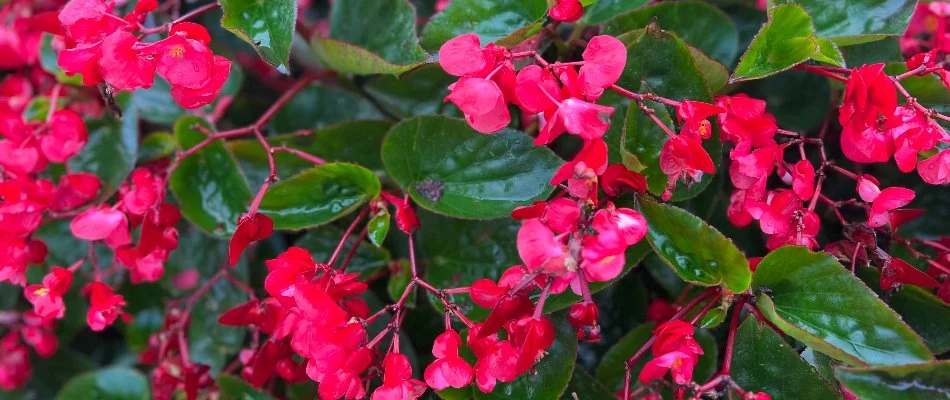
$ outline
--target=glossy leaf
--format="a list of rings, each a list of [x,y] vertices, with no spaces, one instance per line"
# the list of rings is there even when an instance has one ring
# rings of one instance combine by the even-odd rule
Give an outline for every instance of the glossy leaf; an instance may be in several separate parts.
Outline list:
[[[677,100],[688,99],[698,101],[711,101],[712,97],[702,74],[685,42],[674,35],[662,30],[655,24],[651,24],[645,28],[623,34],[618,39],[626,45],[628,56],[625,69],[617,85],[631,90],[638,88],[643,91],[648,89],[659,95]]]
[[[173,155],[178,146],[177,141],[174,136],[169,133],[163,132],[157,132],[147,135],[142,141],[137,162],[140,164],[153,161]]]
[[[731,375],[743,390],[768,393],[773,400],[792,399],[827,399],[831,400],[839,398],[837,394],[806,361],[802,359],[796,351],[768,326],[750,313],[739,329],[736,336]],[[738,308],[733,312],[739,312]]]
[[[927,400],[950,397],[950,361],[938,361],[928,363],[899,366],[868,368],[835,368],[835,374],[847,390],[863,400],[886,400],[890,399]]]
[[[275,229],[303,229],[327,223],[354,211],[361,205],[379,195],[380,189],[380,182],[371,171],[357,165],[344,163],[331,163],[318,166],[271,186],[264,195],[260,205],[260,212],[269,216],[273,220]]]
[[[443,114],[461,116],[460,111],[450,103],[443,101],[449,92],[448,86],[458,79],[445,73],[439,65],[429,65],[419,68],[398,78],[390,75],[378,76],[365,85],[365,90],[369,97],[373,98],[380,107],[390,113],[399,117],[406,118],[414,116],[434,114]]]
[[[330,226],[325,226],[308,232],[295,242],[294,246],[300,247],[309,251],[316,262],[327,262],[343,235],[343,230]],[[384,248],[377,248],[364,241],[359,243],[359,246],[345,271],[361,273],[361,278],[366,279],[376,274],[390,263],[390,253]],[[342,250],[342,254],[347,255],[356,241],[355,234],[347,240]]]
[[[845,1],[829,0],[795,0],[794,2],[803,7],[813,19],[818,34],[833,41],[842,46],[846,46],[883,39],[889,36],[896,36],[902,34],[906,28],[917,2],[916,0],[849,0]],[[786,2],[790,0],[781,0],[780,3]]]
[[[520,132],[506,129],[491,135],[481,134],[470,128],[463,120],[436,116],[425,116],[405,120],[393,127],[384,141],[382,149],[383,161],[389,174],[405,188],[416,203],[425,208],[451,216],[466,218],[492,218],[506,216],[516,207],[547,197],[553,189],[549,182],[555,171],[563,162],[548,149],[531,145],[532,138]]]
[[[929,361],[934,357],[916,334],[902,322],[899,316],[880,301],[874,293],[846,270],[829,254],[812,252],[803,247],[785,246],[770,253],[758,265],[752,281],[753,291],[767,290],[768,295],[757,296],[757,306],[769,320],[787,334],[818,351],[853,365],[897,365]]]
[[[887,302],[916,333],[920,335],[929,349],[936,354],[940,354],[950,351],[950,326],[950,306],[931,292],[925,289],[910,285],[903,285],[901,288],[887,297]],[[880,271],[875,268],[860,268],[857,275],[873,290],[879,295],[884,295],[879,283]],[[892,256],[897,256],[893,251]]]
[[[599,0],[591,5],[585,5],[584,14],[579,22],[589,25],[595,25],[602,24],[619,15],[635,9],[642,6],[648,2],[648,0]]]
[[[813,60],[832,65],[844,68],[845,64],[844,58],[837,44],[827,39],[820,37],[814,37],[815,41],[818,47],[816,52],[812,56]]]
[[[818,45],[813,37],[815,31],[811,19],[804,9],[795,4],[787,4],[769,9],[769,21],[761,28],[753,41],[740,60],[731,79],[732,82],[762,78],[788,69],[809,59],[818,49]]]
[[[682,209],[667,204],[655,203],[642,199],[638,208],[648,222],[647,239],[656,252],[682,279],[700,286],[713,286],[720,285],[734,293],[741,293],[748,289],[752,277],[747,260],[731,241],[714,228],[699,218]]]
[[[330,68],[343,73],[366,74],[400,74],[425,62],[428,56],[418,43],[415,31],[416,14],[414,8],[405,0],[350,0],[331,3],[329,38],[315,37],[312,43],[314,50]]]
[[[387,121],[352,121],[298,134],[273,135],[266,139],[271,146],[292,148],[331,162],[336,161],[353,163],[375,171],[383,171],[380,149],[385,135],[393,124]],[[270,173],[267,155],[260,143],[254,139],[229,141],[228,145],[251,184],[257,186],[263,183]],[[279,179],[287,179],[313,167],[313,162],[285,152],[278,152],[274,155]]]
[[[388,233],[391,223],[391,217],[388,211],[384,211],[372,217],[367,225],[368,237],[373,244],[378,247],[381,247]]]
[[[670,139],[669,135],[638,107],[632,106],[627,108],[627,115],[623,127],[621,143],[621,157],[624,164],[632,170],[638,171],[647,178],[648,190],[657,195],[662,194],[666,188],[667,176],[660,168],[660,154],[665,143]],[[677,201],[687,199],[697,195],[707,187],[713,179],[715,175],[705,174],[700,181],[691,184],[679,183],[673,193],[672,200]],[[644,100],[644,104],[654,110],[655,115],[671,129],[676,129],[666,107],[659,103]],[[703,145],[716,164],[721,157],[721,142],[714,140],[705,140]]]
[[[652,322],[643,324],[632,330],[611,347],[602,359],[595,372],[594,377],[609,390],[616,391],[623,388],[625,362],[636,353],[639,348],[650,339],[655,326]],[[717,368],[718,350],[715,338],[705,330],[696,329],[694,337],[704,352],[699,358],[698,362],[694,369],[694,380],[698,382],[704,382],[714,374]],[[645,364],[654,358],[649,350],[631,369],[632,380],[631,389],[640,385],[637,378]]]
[[[423,47],[431,51],[436,51],[447,41],[462,34],[475,33],[479,35],[482,45],[503,40],[505,45],[515,45],[540,30],[540,22],[547,12],[547,2],[543,0],[454,0],[443,11],[433,16],[425,27],[420,41]]]
[[[271,400],[275,398],[255,388],[245,381],[233,375],[225,374],[217,377],[216,384],[220,391],[220,400]]]
[[[704,78],[708,89],[714,94],[721,90],[728,82],[729,76],[729,70],[721,63],[711,58],[700,50],[690,45],[689,50],[700,72]]]
[[[141,373],[131,368],[125,367],[112,367],[80,375],[70,380],[58,393],[56,399],[61,400],[81,399],[88,400],[148,400],[150,396],[150,385],[146,377]]]
[[[246,211],[252,196],[247,182],[230,152],[222,141],[216,140],[183,160],[169,178],[169,186],[178,201],[183,216],[213,236],[222,238],[230,236],[236,228],[239,217]],[[206,139],[206,134],[194,127],[200,126],[210,130],[210,125],[203,119],[196,117],[184,117],[175,124],[174,134],[181,148],[187,150]]]
[[[317,129],[349,121],[362,120],[380,120],[386,118],[370,101],[356,93],[342,89],[315,84],[308,87],[297,94],[283,107],[278,111],[271,123],[271,128],[277,133],[290,133],[303,129]]]
[[[288,67],[290,51],[297,17],[297,0],[269,0],[265,2],[254,0],[219,0],[224,14],[221,25],[253,46],[264,60],[278,68],[283,73],[289,73]]]
[[[640,8],[613,18],[604,25],[604,33],[616,36],[632,30],[644,28],[655,21],[659,28],[674,33],[685,42],[701,50],[720,63],[727,65],[732,65],[738,51],[738,33],[733,23],[724,12],[705,2],[691,1],[666,2]]]
[[[95,174],[103,182],[99,194],[99,199],[106,199],[116,192],[135,167],[139,146],[138,140],[139,132],[137,110],[127,109],[121,121],[109,119],[87,123],[89,135],[87,143],[81,152],[68,160],[70,172],[87,172]]]

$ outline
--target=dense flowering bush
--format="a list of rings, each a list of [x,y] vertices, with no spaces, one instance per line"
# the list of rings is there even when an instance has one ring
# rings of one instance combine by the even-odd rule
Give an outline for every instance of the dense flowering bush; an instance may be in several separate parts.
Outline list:
[[[855,399],[944,398],[950,390],[950,203],[943,196],[950,181],[950,2],[851,0],[750,1],[544,0],[354,0],[7,0],[0,10],[0,399],[539,399]]]

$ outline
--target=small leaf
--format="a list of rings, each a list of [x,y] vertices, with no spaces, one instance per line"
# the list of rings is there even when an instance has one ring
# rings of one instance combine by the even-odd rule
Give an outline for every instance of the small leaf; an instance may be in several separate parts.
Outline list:
[[[795,0],[793,1],[805,9],[814,21],[815,26],[819,35],[832,40],[840,46],[848,46],[883,39],[889,36],[899,36],[905,31],[916,5],[917,0],[849,0],[845,1],[827,0]],[[781,0],[777,3],[792,2],[789,0]]]
[[[786,4],[769,10],[769,21],[761,28],[753,41],[742,57],[731,79],[732,82],[762,78],[788,69],[807,60],[818,50],[818,46],[813,36],[815,32],[811,19],[803,8],[795,4]]]
[[[520,132],[506,129],[491,135],[480,134],[472,129],[462,120],[436,116],[424,116],[405,120],[393,127],[384,141],[382,151],[383,161],[389,174],[407,191],[416,203],[427,209],[452,216],[464,218],[492,218],[506,216],[516,207],[546,198],[554,189],[548,182],[563,161],[546,148],[532,145],[530,137]]]
[[[730,240],[724,237],[720,232],[697,217],[682,209],[669,205],[641,200],[638,208],[647,220],[649,228],[647,238],[657,254],[684,280],[702,286],[712,286],[721,285],[733,293],[741,293],[748,289],[752,276],[747,259]]]
[[[874,293],[847,271],[829,254],[812,252],[803,247],[785,246],[770,253],[758,265],[752,281],[753,291],[765,290],[770,294],[757,296],[757,306],[768,319],[785,333],[820,352],[853,365],[897,365],[929,361],[934,358],[917,335],[901,321],[899,316],[880,301]]]
[[[258,390],[243,380],[235,376],[227,374],[223,374],[217,378],[216,382],[217,386],[220,390],[220,400],[273,400],[274,398],[268,394]]]
[[[399,300],[412,280],[411,265],[408,260],[401,260],[390,264],[390,278],[387,285],[387,291],[390,297],[394,302]],[[413,290],[410,294],[406,302],[407,307],[414,308],[416,303],[415,299],[417,290]]]
[[[297,0],[269,0],[265,2],[257,0],[219,0],[224,14],[220,24],[225,28],[252,45],[256,49],[263,59],[285,74],[289,73],[288,67],[290,52],[297,15]]]
[[[894,399],[917,400],[929,400],[950,397],[950,361],[935,361],[930,363],[870,368],[846,368],[840,367],[835,369],[835,374],[847,390],[859,398],[865,400],[887,400]]]
[[[821,37],[814,37],[815,40],[818,46],[817,51],[811,56],[814,60],[840,67],[845,67],[845,62],[844,57],[838,47],[838,45],[831,41]]]
[[[454,0],[441,12],[433,16],[425,27],[420,41],[423,47],[431,51],[437,51],[441,45],[453,38],[463,34],[472,33],[478,34],[483,46],[491,42],[504,41],[503,45],[510,47],[519,43],[537,32],[540,27],[539,23],[546,14],[548,8],[546,0]]]
[[[720,63],[727,65],[732,64],[738,51],[738,33],[734,24],[723,11],[705,2],[697,1],[677,1],[660,3],[637,9],[609,20],[604,26],[604,34],[616,36],[637,29],[644,28],[655,21],[659,28],[674,33],[685,42],[701,50]]]
[[[377,247],[381,247],[388,233],[390,227],[391,219],[389,212],[384,209],[378,214],[371,218],[367,226],[368,236],[371,242]]]
[[[303,229],[327,223],[350,213],[366,202],[378,196],[380,191],[380,182],[371,171],[353,164],[339,163],[331,163],[315,167],[270,187],[265,194],[260,205],[260,212],[272,218],[276,229]]]
[[[147,135],[142,141],[137,163],[141,164],[168,157],[173,155],[178,145],[174,136],[166,132],[158,132]]]
[[[768,393],[773,400],[790,399],[826,399],[833,400],[838,398],[837,394],[806,361],[801,358],[795,350],[768,326],[750,313],[736,334],[731,375],[744,390]],[[733,312],[740,312],[738,308]]]
[[[112,367],[83,374],[71,379],[59,392],[56,397],[57,400],[70,400],[74,399],[93,400],[148,400],[150,396],[149,382],[143,374],[133,369],[126,367]]]
[[[343,73],[364,74],[400,74],[420,65],[428,59],[428,54],[419,46],[415,31],[416,11],[406,0],[348,0],[331,3],[329,38],[315,37],[312,43],[314,50],[330,68]]]
[[[720,306],[716,308],[710,310],[702,317],[697,325],[697,327],[705,329],[711,329],[716,327],[720,325],[725,319],[727,315],[727,310]]]
[[[230,152],[221,140],[216,140],[184,159],[170,177],[169,187],[178,201],[183,216],[211,235],[220,238],[229,237],[236,228],[239,217],[245,212],[252,196],[247,182]],[[206,139],[207,135],[195,127],[200,126],[210,130],[210,123],[198,117],[184,117],[175,124],[175,136],[183,150],[187,150]]]

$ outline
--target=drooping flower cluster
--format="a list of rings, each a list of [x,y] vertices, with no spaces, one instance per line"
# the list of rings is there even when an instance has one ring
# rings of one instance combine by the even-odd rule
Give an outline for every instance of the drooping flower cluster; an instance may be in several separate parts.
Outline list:
[[[206,28],[194,23],[184,22],[171,25],[167,38],[154,42],[146,43],[131,33],[139,29],[148,14],[159,6],[156,0],[139,1],[132,12],[122,18],[113,14],[114,3],[103,0],[71,0],[58,14],[65,45],[58,59],[59,66],[69,74],[81,74],[84,85],[107,84],[119,92],[151,87],[156,73],[171,84],[171,95],[183,108],[193,109],[208,104],[218,96],[230,73],[230,61],[225,57],[213,55],[209,48],[210,36]]]

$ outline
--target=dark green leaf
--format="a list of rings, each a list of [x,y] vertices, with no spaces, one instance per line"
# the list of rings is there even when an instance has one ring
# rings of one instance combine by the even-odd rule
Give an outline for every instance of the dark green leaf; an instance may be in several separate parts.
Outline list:
[[[540,21],[545,15],[548,9],[546,0],[456,0],[451,2],[446,9],[432,17],[423,32],[421,39],[422,46],[431,51],[435,51],[447,41],[462,34],[475,33],[479,35],[482,45],[507,39],[505,45],[514,45],[537,32],[540,28]]]
[[[916,400],[931,400],[941,398],[945,399],[950,397],[950,361],[938,361],[929,363],[900,366],[895,366],[871,368],[836,368],[835,373],[846,389],[862,400],[888,400],[893,399]]]
[[[848,46],[842,48],[847,65],[856,66],[867,64],[895,62],[902,62],[903,60],[897,38],[892,37],[877,41],[861,44]]]
[[[833,386],[837,385],[833,369],[834,365],[837,365],[838,361],[834,360],[828,356],[822,353],[815,351],[811,346],[802,351],[801,356],[811,367],[815,369],[820,376],[827,382]]]
[[[188,332],[190,357],[194,362],[211,366],[211,372],[214,376],[225,367],[241,349],[245,338],[246,328],[226,326],[218,323],[219,316],[228,310],[249,300],[245,294],[233,284],[223,279],[214,284],[208,292],[204,294],[197,306],[192,311]]]
[[[178,144],[174,136],[166,132],[157,132],[146,136],[142,141],[137,162],[141,164],[171,156],[177,148]]]
[[[316,262],[327,262],[336,247],[343,236],[343,231],[332,226],[325,226],[318,229],[312,230],[300,238],[294,245],[309,250]],[[364,241],[360,243],[346,271],[351,272],[358,272],[362,274],[362,279],[366,279],[374,275],[384,268],[389,264],[390,256],[389,252],[383,248],[377,248]],[[356,241],[355,234],[349,238],[341,251],[343,255],[348,253]]]
[[[372,98],[385,110],[389,113],[404,118],[420,115],[458,113],[457,108],[446,103],[444,99],[449,93],[448,86],[458,79],[445,73],[439,65],[427,65],[400,77],[386,75],[375,78],[365,86],[366,93]]]
[[[696,1],[678,1],[661,3],[637,9],[611,19],[604,27],[604,33],[616,36],[635,29],[643,28],[655,21],[660,28],[674,33],[685,42],[701,50],[720,63],[727,65],[732,64],[738,51],[738,32],[729,17],[719,9],[704,2]]]
[[[649,2],[646,0],[600,0],[589,6],[585,6],[584,14],[580,22],[587,25],[596,25],[604,23],[613,18],[619,15],[642,6]]]
[[[617,397],[613,393],[593,378],[590,374],[579,368],[575,368],[573,377],[571,379],[567,388],[561,398],[562,400],[587,399],[608,399]]]
[[[747,82],[742,86],[743,92],[752,97],[766,100],[766,111],[774,115],[779,126],[789,130],[804,131],[815,128],[822,124],[830,109],[831,99],[831,90],[828,79],[805,71],[791,70],[759,80]],[[801,90],[805,86],[809,90]]]
[[[220,400],[272,400],[273,397],[253,387],[243,380],[232,375],[220,375],[216,382],[221,394]]]
[[[383,209],[380,213],[372,217],[368,223],[367,227],[368,233],[368,237],[373,244],[378,247],[382,246],[390,228],[391,218],[389,212]]]
[[[156,77],[153,86],[147,89],[140,89],[130,93],[130,106],[123,111],[128,114],[128,108],[135,108],[142,119],[146,121],[162,125],[173,125],[179,118],[189,115],[189,111],[183,108],[175,102],[170,93],[171,86],[166,80],[160,77]],[[244,74],[238,63],[232,63],[229,75],[218,97],[208,105],[200,108],[199,110],[210,113],[218,105],[222,98],[233,97],[241,88],[244,78]]]
[[[818,50],[818,46],[813,37],[815,31],[811,19],[804,9],[795,4],[787,4],[769,9],[769,20],[761,29],[742,57],[731,79],[733,82],[738,81],[756,79],[771,75],[788,69],[807,60]]]
[[[950,326],[950,305],[944,302],[929,291],[922,288],[910,285],[905,285],[887,298],[888,303],[916,333],[920,335],[929,349],[936,354],[940,354],[950,351]],[[870,288],[880,295],[885,294],[881,291],[879,283],[880,271],[875,268],[859,268],[858,275]],[[897,256],[893,251],[892,256]]]
[[[748,289],[752,276],[747,259],[735,246],[731,241],[701,219],[679,208],[669,205],[641,200],[638,208],[647,221],[649,226],[647,238],[657,254],[684,280],[702,286],[712,286],[721,285],[733,293],[741,293]]]
[[[428,56],[418,43],[415,31],[416,14],[414,8],[405,0],[349,0],[331,3],[329,38],[315,37],[312,43],[314,50],[330,68],[344,73],[365,74],[401,74],[425,62]]]
[[[736,334],[731,375],[744,390],[768,393],[773,400],[790,399],[837,399],[838,395],[833,388],[826,383],[814,369],[793,350],[791,346],[763,322],[758,320],[750,313]],[[739,312],[738,308],[733,312]]]
[[[172,174],[168,185],[178,201],[183,216],[211,235],[222,238],[230,236],[236,228],[238,219],[246,210],[252,196],[247,182],[240,170],[233,156],[221,140],[216,140],[183,160]],[[176,122],[174,129],[175,136],[182,150],[187,150],[206,139],[207,135],[195,127],[199,125],[210,130],[210,124],[198,117],[185,117]]]
[[[297,2],[293,0],[269,0],[265,2],[257,0],[219,0],[224,13],[221,25],[253,46],[264,60],[278,68],[283,73],[289,73],[288,67],[290,51],[296,22],[297,10]]]
[[[530,137],[520,132],[506,129],[491,135],[481,134],[470,128],[463,120],[436,116],[410,118],[394,126],[384,141],[382,155],[387,171],[412,197],[415,202],[425,208],[448,215],[465,218],[490,218],[506,216],[516,207],[547,197],[553,189],[549,182],[555,171],[563,162],[547,148],[534,146]]]
[[[390,297],[394,302],[399,300],[412,280],[411,265],[407,260],[399,260],[401,261],[390,264],[390,278],[387,285],[387,291]],[[417,290],[413,290],[410,294],[406,303],[409,308],[415,308],[415,299]]]
[[[384,137],[393,123],[385,121],[352,121],[298,134],[289,134],[272,136],[267,139],[271,146],[286,147],[296,149],[330,162],[337,161],[353,163],[375,171],[383,170],[380,150]],[[256,139],[230,141],[228,145],[251,184],[257,186],[263,184],[270,172],[266,152]],[[274,153],[279,179],[287,179],[315,166],[312,162],[285,152]]]
[[[128,109],[122,120],[118,121],[111,119],[87,122],[89,134],[87,144],[80,153],[69,159],[68,164],[71,172],[87,172],[95,174],[100,178],[102,185],[99,194],[99,199],[107,199],[115,193],[134,168],[139,148],[138,141],[139,132],[137,111]]]
[[[700,50],[690,45],[689,47],[690,52],[711,93],[714,94],[719,91],[728,83],[729,75],[728,69],[722,64],[711,58]]]
[[[624,366],[626,361],[635,354],[638,349],[651,338],[654,327],[654,323],[647,323],[639,326],[631,331],[613,346],[603,358],[594,375],[598,381],[611,391],[622,390],[624,378]],[[694,369],[694,380],[698,382],[704,382],[715,373],[718,356],[718,349],[715,339],[706,330],[696,329],[694,336],[704,352],[699,358],[698,362]],[[649,351],[631,368],[632,382],[631,390],[640,384],[637,378],[645,364],[654,358]]]
[[[897,36],[904,32],[917,2],[916,0],[794,0],[803,7],[813,19],[818,34],[834,41],[839,45],[845,46],[879,40],[889,36]],[[779,2],[790,2],[790,0],[783,0]]]
[[[896,365],[928,361],[934,358],[916,334],[904,324],[896,313],[883,304],[871,290],[841,266],[832,255],[824,253],[814,253],[803,247],[786,246],[772,252],[758,264],[752,283],[754,291],[766,290],[770,294],[757,296],[757,306],[769,320],[787,334],[818,351],[853,365]]]
[[[273,219],[275,229],[303,229],[327,223],[352,212],[364,203],[377,197],[380,191],[380,182],[371,171],[353,164],[339,163],[331,163],[315,167],[270,187],[265,194],[260,205],[260,211]]]
[[[712,97],[702,73],[694,60],[688,47],[681,39],[670,33],[660,30],[655,24],[651,24],[644,29],[633,31],[622,35],[618,38],[627,46],[627,58],[625,70],[617,84],[630,90],[646,90],[647,88],[661,96],[677,100],[688,99],[698,101],[711,101]]]
[[[125,367],[113,367],[83,374],[72,379],[57,394],[57,400],[70,400],[74,399],[93,400],[149,400],[149,383],[146,377],[136,370]]]
[[[308,87],[297,94],[283,107],[278,111],[271,123],[272,129],[278,133],[289,133],[304,129],[316,129],[348,121],[363,120],[379,120],[385,118],[372,103],[360,95],[343,89],[316,84]]]

